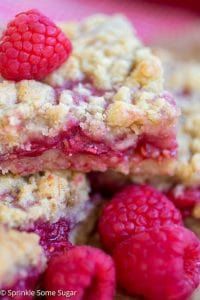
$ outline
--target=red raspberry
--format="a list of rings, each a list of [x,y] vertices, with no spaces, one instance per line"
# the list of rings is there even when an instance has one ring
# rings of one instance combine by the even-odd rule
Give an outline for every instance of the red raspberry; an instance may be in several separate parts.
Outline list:
[[[198,285],[200,281],[200,243],[197,237],[191,231],[181,226],[173,225],[169,225],[154,229],[135,235],[128,239],[117,245],[114,252],[114,258],[116,266],[117,277],[120,285],[132,295],[140,295],[149,300],[186,300],[192,293]]]
[[[182,186],[178,186],[168,192],[167,195],[171,201],[175,204],[175,206],[181,210],[189,209],[189,210],[193,208],[197,203],[200,203],[200,188],[185,188]]]
[[[57,295],[53,297],[47,297],[47,299],[59,300],[66,299],[66,297],[58,294],[58,290],[67,291],[75,291],[76,294],[72,297],[75,300],[83,299],[92,300],[109,300],[113,299],[115,288],[115,273],[114,264],[111,257],[106,254],[99,249],[88,246],[77,246],[72,248],[67,252],[60,256],[54,256],[50,261],[44,276],[44,286],[47,291],[57,291]]]
[[[102,213],[99,224],[99,231],[102,242],[107,249],[112,250],[118,243],[134,234],[141,232],[153,227],[161,226],[173,223],[182,225],[182,220],[180,212],[174,207],[173,203],[169,201],[167,197],[150,186],[140,185],[130,185],[123,189],[113,197],[112,201],[105,206]]]
[[[3,34],[0,44],[0,72],[5,79],[18,81],[24,79],[33,79],[40,80],[57,68],[67,59],[71,51],[72,47],[71,43],[61,31],[53,22],[36,10],[32,10],[20,13],[15,16],[14,20],[9,23],[6,30]]]

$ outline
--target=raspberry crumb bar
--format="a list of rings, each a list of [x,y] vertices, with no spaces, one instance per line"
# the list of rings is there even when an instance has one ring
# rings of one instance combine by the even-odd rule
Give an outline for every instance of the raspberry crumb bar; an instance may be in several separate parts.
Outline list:
[[[179,150],[178,162],[176,167],[175,178],[173,178],[173,182],[169,192],[169,195],[176,205],[186,212],[186,225],[190,228],[200,237],[200,133],[199,129],[200,123],[200,65],[199,61],[178,61],[174,64],[175,57],[165,53],[161,54],[164,64],[167,65],[166,72],[168,87],[177,94],[178,104],[181,108],[182,112],[182,117],[179,123],[179,132],[178,136]],[[200,290],[198,294],[195,299],[199,299],[200,295]]]
[[[178,126],[178,144],[179,146],[178,159],[176,163],[175,174],[170,180],[174,184],[178,184],[179,193],[181,189],[190,188],[196,188],[200,186],[200,131],[199,133],[200,118],[200,66],[199,62],[191,61],[182,61],[177,59],[176,55],[159,49],[158,53],[162,60],[164,65],[166,82],[166,87],[176,95],[177,104],[181,109],[181,117]]]
[[[87,220],[92,212],[96,202],[89,199],[89,186],[84,174],[68,171],[61,171],[52,173],[46,172],[25,177],[21,177],[16,175],[0,175],[0,224],[10,228],[17,229],[21,231],[34,232],[40,236],[40,243],[45,250],[47,255],[66,247],[70,246],[69,240],[71,235],[74,239],[74,234],[81,225],[81,221]]]
[[[21,232],[11,229],[6,229],[1,226],[0,229],[0,238],[1,244],[0,259],[1,263],[0,274],[0,284],[1,294],[0,298],[3,300],[11,299],[12,297],[9,293],[9,291],[16,292],[20,295],[16,299],[32,299],[32,297],[25,296],[19,294],[28,290],[33,291],[40,275],[44,270],[46,266],[46,258],[42,248],[39,244],[39,237],[33,233],[29,233]]]
[[[182,60],[174,54],[162,49],[155,49],[154,52],[161,60],[164,67],[165,87],[175,95],[176,103],[181,112],[181,115],[179,119],[177,128],[178,156],[176,161],[174,164],[174,172],[173,176],[157,176],[149,178],[149,176],[131,176],[132,181],[141,183],[148,182],[164,190],[172,186],[178,185],[179,190],[187,188],[198,188],[200,185],[200,132],[199,130],[200,122],[200,64],[198,61],[186,60]],[[118,183],[125,181],[124,177],[120,178],[120,176],[115,174],[109,173],[106,176],[109,177],[112,184],[116,183],[118,180]],[[105,183],[102,178],[99,179],[97,175],[98,180],[102,179],[101,187]],[[116,181],[115,177],[119,177]]]
[[[189,61],[175,61],[176,57],[171,57],[169,53],[163,60],[166,72],[166,81],[167,86],[176,96],[178,106],[181,108],[182,116],[179,123],[178,139],[179,147],[179,156],[176,171],[176,180],[181,182],[187,186],[196,186],[200,184],[200,130],[199,132],[200,119],[200,63]]]
[[[176,135],[176,124],[178,113],[172,96],[163,90],[163,71],[159,59],[152,54],[150,49],[143,46],[136,36],[128,21],[121,16],[108,16],[98,15],[89,18],[82,22],[73,24],[63,24],[62,28],[72,41],[73,49],[70,57],[62,66],[47,77],[44,82],[32,80],[23,80],[18,83],[4,80],[0,84],[0,168],[4,173],[8,171],[19,174],[29,174],[44,170],[71,169],[86,172],[93,171],[104,171],[111,169],[125,173],[144,174],[172,174],[177,150]]]

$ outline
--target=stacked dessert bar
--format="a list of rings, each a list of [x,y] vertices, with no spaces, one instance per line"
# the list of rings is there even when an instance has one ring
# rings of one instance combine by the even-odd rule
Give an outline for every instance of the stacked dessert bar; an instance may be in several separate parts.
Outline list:
[[[100,16],[94,16],[79,24],[64,27],[65,31],[71,33],[70,37],[73,44],[73,50],[68,60],[62,64],[61,68],[50,74],[45,83],[32,80],[23,80],[19,82],[3,81],[0,86],[1,104],[1,123],[0,138],[1,142],[0,157],[0,167],[3,173],[10,171],[16,174],[29,174],[44,170],[71,169],[86,172],[93,171],[104,171],[112,169],[126,173],[132,172],[149,174],[161,172],[166,173],[171,173],[177,150],[175,126],[178,114],[173,97],[163,89],[163,75],[160,60],[153,55],[149,49],[144,47],[137,38],[129,23],[121,16],[108,17]]]
[[[25,289],[34,290],[40,276],[45,270],[49,260],[73,249],[75,243],[86,241],[94,226],[97,207],[102,200],[91,189],[87,174],[94,171],[121,173],[130,178],[144,178],[149,182],[156,177],[164,178],[175,197],[194,185],[198,192],[200,155],[198,124],[198,94],[199,84],[195,77],[200,68],[185,72],[188,76],[194,76],[192,80],[184,78],[183,69],[167,63],[167,75],[165,82],[161,60],[140,42],[128,21],[122,16],[112,16],[96,15],[78,23],[65,23],[61,25],[62,30],[71,41],[72,49],[68,59],[63,60],[61,65],[40,80],[29,74],[28,78],[13,79],[17,73],[6,61],[7,57],[12,58],[12,63],[20,69],[17,63],[27,62],[26,55],[31,62],[28,46],[33,47],[34,55],[40,56],[43,43],[43,26],[21,27],[20,22],[28,22],[30,15],[33,21],[38,23],[38,12],[33,11],[19,15],[20,21],[11,22],[0,47],[0,62],[8,68],[2,74],[0,85],[0,238],[1,247],[0,259],[3,263],[0,268],[0,288],[21,291]],[[25,45],[22,39],[23,55],[19,56],[9,49],[10,43],[20,51],[20,40],[16,27],[20,32],[33,30],[33,37]],[[181,150],[178,155],[177,134],[177,122],[180,111],[172,94],[167,89],[174,92],[183,112],[183,119],[179,125]],[[45,20],[48,46],[55,42],[55,28]],[[53,60],[48,47],[47,61],[52,68]],[[55,47],[61,58],[63,47]],[[37,42],[37,52],[34,47],[29,44]],[[11,299],[3,294],[0,299]],[[31,65],[31,72],[35,73],[35,68]],[[100,300],[111,299],[101,296]],[[23,73],[28,71],[24,65]],[[59,35],[58,41],[64,41]],[[31,61],[37,62],[34,56]]]

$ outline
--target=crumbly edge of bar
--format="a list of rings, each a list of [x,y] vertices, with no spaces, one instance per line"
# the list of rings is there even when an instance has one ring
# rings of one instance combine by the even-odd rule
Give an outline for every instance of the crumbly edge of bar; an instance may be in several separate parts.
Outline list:
[[[144,175],[133,176],[132,180],[142,183],[143,182],[148,182],[163,190],[168,189],[172,186],[176,185],[181,186],[181,189],[187,187],[196,187],[200,186],[200,130],[199,132],[200,124],[200,62],[192,59],[182,60],[176,55],[163,49],[154,49],[154,53],[159,56],[163,64],[165,80],[165,85],[167,89],[174,93],[177,104],[181,111],[181,115],[178,124],[178,134],[177,138],[179,147],[178,154],[178,158],[176,162],[174,160],[174,176],[155,176],[149,181],[149,177]]]
[[[16,279],[25,278],[29,275],[28,270],[37,268],[39,274],[43,271],[46,265],[46,259],[42,249],[39,243],[39,238],[37,235],[29,233],[21,232],[14,230],[8,230],[1,226],[0,229],[1,251],[0,252],[0,262],[1,266],[0,271],[0,287],[9,287],[15,284]]]
[[[175,175],[173,182],[181,183],[187,186],[196,186],[200,185],[200,130],[199,132],[200,124],[200,62],[193,60],[180,60],[176,55],[165,50],[156,50],[163,63],[166,88],[175,94],[175,98],[177,102],[177,106],[179,106],[181,110],[181,118],[179,119],[178,130],[178,139],[179,149],[177,165]]]
[[[81,215],[84,207],[89,199],[89,184],[84,174],[71,171],[63,171],[51,172],[47,171],[41,174],[36,174],[29,176],[23,177],[12,175],[0,175],[0,196],[2,200],[0,203],[0,223],[5,224],[10,227],[17,228],[27,228],[35,222],[39,220],[54,222],[58,221],[59,218],[63,217],[74,223]]]
[[[105,202],[102,198],[102,197],[97,194],[93,196],[93,201],[90,206],[87,214],[85,218],[78,224],[74,228],[69,234],[69,240],[74,244],[78,245],[82,245],[87,244],[96,229],[97,224],[102,208],[105,203]]]

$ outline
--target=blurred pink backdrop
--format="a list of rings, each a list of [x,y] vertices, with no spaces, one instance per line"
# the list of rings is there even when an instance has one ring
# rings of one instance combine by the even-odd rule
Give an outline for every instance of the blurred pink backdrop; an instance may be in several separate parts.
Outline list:
[[[36,8],[53,19],[57,21],[81,19],[82,18],[93,13],[106,13],[110,14],[117,13],[124,13],[134,24],[141,38],[146,42],[150,42],[164,36],[172,38],[186,34],[192,29],[199,20],[198,16],[191,11],[189,11],[164,5],[151,4],[151,1],[143,3],[143,1],[135,0],[66,0],[0,0],[0,18],[3,24],[17,13],[21,11],[33,8]]]

